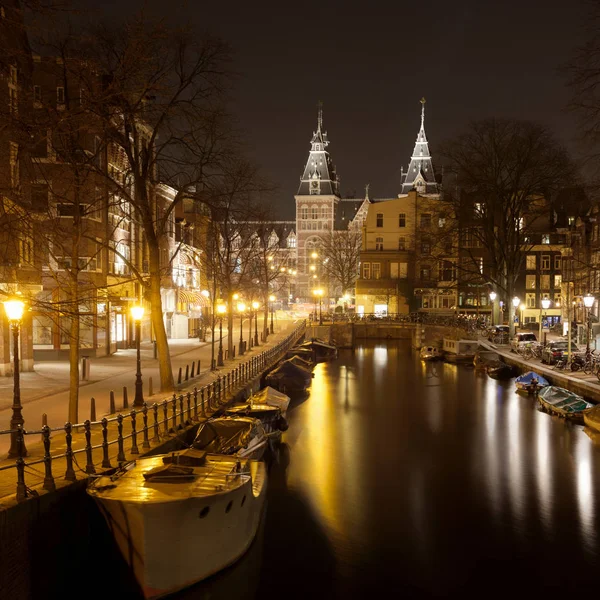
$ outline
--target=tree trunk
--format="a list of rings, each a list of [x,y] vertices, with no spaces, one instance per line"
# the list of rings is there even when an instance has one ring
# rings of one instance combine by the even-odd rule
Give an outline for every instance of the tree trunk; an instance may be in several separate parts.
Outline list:
[[[161,283],[159,259],[159,250],[158,245],[151,247],[149,243],[150,279],[150,292],[151,320],[155,335],[157,347],[157,354],[159,366],[160,388],[160,392],[168,392],[173,390],[174,384],[170,354],[163,316],[161,293]]]
[[[69,377],[69,398],[68,421],[73,424],[78,423],[79,377],[79,348],[80,326],[78,305],[75,303],[77,299],[77,291],[71,296],[74,303],[73,314],[71,318],[69,344],[69,362],[70,366]]]

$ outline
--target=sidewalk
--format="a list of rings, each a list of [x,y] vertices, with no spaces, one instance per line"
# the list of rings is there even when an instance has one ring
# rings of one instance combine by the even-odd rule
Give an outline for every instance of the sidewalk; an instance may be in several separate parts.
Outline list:
[[[35,363],[35,373],[21,373],[21,400],[26,429],[40,429],[42,425],[42,414],[46,413],[49,427],[62,427],[67,420],[69,390],[68,386],[69,368],[65,361]],[[118,350],[114,356],[91,359],[90,382],[81,382],[79,397],[79,423],[90,417],[90,398],[95,397],[97,419],[109,412],[110,390],[114,391],[116,408],[122,407],[123,387],[127,387],[130,407],[133,402],[136,366],[136,349]],[[185,377],[185,366],[200,361],[201,375],[210,373],[211,342],[200,342],[196,338],[184,340],[170,340],[171,360],[175,382],[181,366]],[[149,404],[163,399],[169,395],[159,392],[159,376],[158,361],[153,358],[153,344],[142,344],[141,352],[144,398]],[[0,430],[9,429],[11,415],[13,383],[12,377],[0,379]],[[279,340],[294,322],[279,320],[274,336],[269,336],[269,342],[274,338]],[[0,456],[4,456],[10,445],[10,436],[0,436]],[[148,397],[148,381],[151,376],[153,380],[154,396]],[[239,339],[239,327],[233,331],[233,339],[236,347]],[[225,366],[234,365],[236,361],[228,360]],[[246,327],[242,333],[246,341],[248,332]],[[262,345],[248,354],[257,354]],[[218,339],[215,345],[215,359],[218,348]],[[226,345],[226,329],[222,335]]]

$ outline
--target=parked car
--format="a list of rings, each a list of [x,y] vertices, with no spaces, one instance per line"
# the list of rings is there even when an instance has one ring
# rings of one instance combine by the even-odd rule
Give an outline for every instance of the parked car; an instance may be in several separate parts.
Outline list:
[[[545,347],[542,352],[541,362],[544,364],[553,364],[567,352],[568,346],[568,341],[550,341]],[[571,353],[579,353],[579,349],[575,343],[571,341]]]
[[[527,332],[527,333],[522,332],[516,334],[511,340],[510,344],[511,350],[515,351],[529,343],[538,341],[535,334]]]
[[[487,339],[492,342],[501,343],[506,343],[508,340],[509,330],[509,326],[505,325],[494,325],[489,327],[486,333]]]

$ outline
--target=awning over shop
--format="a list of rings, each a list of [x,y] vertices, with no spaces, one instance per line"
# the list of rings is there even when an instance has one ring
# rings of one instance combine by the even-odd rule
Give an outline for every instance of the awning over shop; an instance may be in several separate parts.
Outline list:
[[[179,289],[178,292],[178,302],[183,303],[187,303],[204,307],[209,307],[210,305],[209,299],[202,294],[198,291],[195,291]]]

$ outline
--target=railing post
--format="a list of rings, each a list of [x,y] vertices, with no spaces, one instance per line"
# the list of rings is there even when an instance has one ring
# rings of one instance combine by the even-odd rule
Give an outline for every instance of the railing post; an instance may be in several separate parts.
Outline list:
[[[160,440],[159,434],[158,415],[158,404],[155,402],[153,405],[153,420],[154,418],[153,430],[154,432],[152,440],[153,443],[158,443]]]
[[[103,460],[101,466],[108,469],[112,467],[109,456],[108,431],[108,421],[105,416],[101,421],[102,427],[102,438]]]
[[[136,413],[135,409],[130,412],[131,422],[132,422],[131,429],[131,434],[132,444],[130,454],[139,454],[139,451],[137,445],[136,417]]]
[[[187,422],[190,423],[192,419],[191,414],[191,393],[189,390],[186,395],[187,405]]]
[[[231,393],[231,372],[227,373],[227,378],[226,389],[228,393]]]
[[[17,478],[16,497],[18,502],[25,500],[27,496],[27,490],[25,482],[25,462],[22,449],[24,445],[22,424],[17,425],[16,439],[18,454],[16,461]]]
[[[117,462],[121,463],[125,461],[124,447],[123,432],[123,417],[122,413],[117,415],[118,443],[118,447]]]
[[[201,407],[202,417],[206,417],[205,398],[205,387],[202,387],[200,393],[201,391]]]
[[[173,396],[171,401],[172,403],[172,417],[173,423],[172,428],[174,432],[177,430],[177,419],[176,421],[177,413],[177,398],[175,393],[173,393]]]
[[[127,409],[128,407],[128,397],[127,388],[125,385],[123,388],[123,409]]]
[[[67,466],[64,479],[68,481],[75,481],[76,479],[75,473],[73,467],[72,435],[72,424],[69,422],[67,422],[64,427],[65,431],[66,449],[65,453],[66,461]]]
[[[184,425],[184,398],[183,394],[180,394],[179,398],[180,412],[180,428],[183,429]]]
[[[43,489],[50,491],[54,491],[56,488],[55,482],[52,473],[52,458],[50,452],[50,428],[45,424],[42,428],[43,443],[44,449],[44,453],[45,475],[43,485]]]
[[[85,447],[86,457],[86,462],[85,473],[92,474],[96,472],[94,467],[92,455],[91,436],[91,424],[89,420],[85,420],[84,423],[84,432],[86,443]]]
[[[193,421],[197,422],[199,420],[198,415],[198,391],[196,387],[195,386],[193,391],[194,403],[194,412]]]
[[[146,402],[144,402],[142,411],[143,417],[143,440],[142,447],[145,449],[150,448],[150,444],[148,434],[148,408]]]
[[[169,429],[168,408],[168,401],[164,400],[162,404],[163,408],[164,433],[167,434],[169,433]]]

